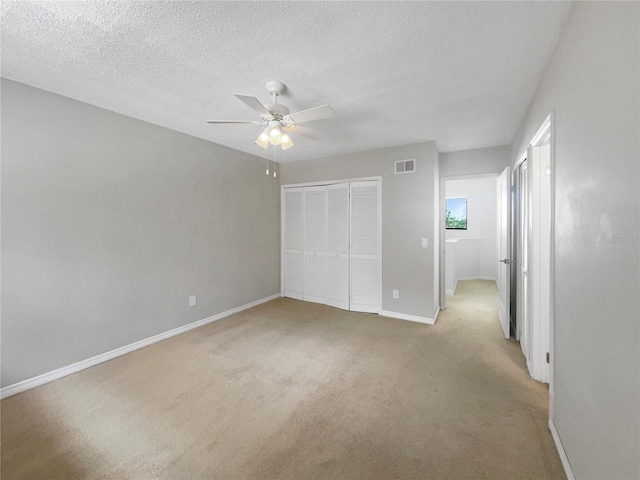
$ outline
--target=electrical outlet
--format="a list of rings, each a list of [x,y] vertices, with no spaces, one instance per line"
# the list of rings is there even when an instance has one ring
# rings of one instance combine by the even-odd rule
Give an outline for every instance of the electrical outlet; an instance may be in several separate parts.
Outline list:
[[[395,289],[394,288],[392,292],[393,298],[394,299],[399,299],[399,290]]]
[[[421,247],[425,249],[428,248],[428,238],[424,237],[422,238],[421,239]]]
[[[195,306],[197,302],[196,301],[196,295],[193,295],[189,297],[189,306],[191,307]]]

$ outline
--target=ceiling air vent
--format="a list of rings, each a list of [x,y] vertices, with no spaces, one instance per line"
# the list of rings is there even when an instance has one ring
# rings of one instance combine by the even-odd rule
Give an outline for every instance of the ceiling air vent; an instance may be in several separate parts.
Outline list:
[[[394,174],[412,173],[415,172],[416,167],[415,163],[415,159],[408,159],[406,160],[399,160],[394,162],[395,168]]]

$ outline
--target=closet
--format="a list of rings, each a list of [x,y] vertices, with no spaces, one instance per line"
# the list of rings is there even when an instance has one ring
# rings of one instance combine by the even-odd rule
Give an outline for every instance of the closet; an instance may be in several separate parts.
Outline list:
[[[282,262],[283,296],[323,304],[352,311],[379,313],[381,309],[381,195],[380,180],[367,180],[298,187],[283,187],[282,198]]]

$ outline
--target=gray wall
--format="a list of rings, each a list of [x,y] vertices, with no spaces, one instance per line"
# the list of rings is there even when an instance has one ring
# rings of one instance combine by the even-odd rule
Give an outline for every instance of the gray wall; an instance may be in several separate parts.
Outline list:
[[[548,114],[555,111],[555,303],[553,336],[555,357],[553,364],[554,391],[552,401],[553,420],[577,478],[639,479],[640,385],[640,311],[639,198],[640,104],[639,91],[640,23],[638,3],[576,2],[545,76],[513,143],[511,159],[515,162]]]
[[[434,276],[437,272],[437,246],[434,242],[434,214],[438,197],[434,189],[437,182],[438,152],[434,142],[375,150],[313,160],[284,163],[279,167],[282,185],[373,176],[382,176],[383,240],[383,310],[432,318],[438,303],[434,293],[437,287],[434,283]],[[394,175],[394,160],[416,158],[416,173]],[[429,237],[429,248],[421,249],[421,237]],[[392,299],[392,289],[400,290],[399,299]]]
[[[279,292],[279,186],[277,180],[265,176],[263,159],[21,84],[2,79],[2,332],[2,386],[9,385]],[[197,307],[188,307],[188,295],[197,294]]]
[[[440,153],[440,175],[443,177],[472,175],[492,173],[501,173],[505,167],[510,165],[510,146],[497,146],[493,147],[452,152]]]

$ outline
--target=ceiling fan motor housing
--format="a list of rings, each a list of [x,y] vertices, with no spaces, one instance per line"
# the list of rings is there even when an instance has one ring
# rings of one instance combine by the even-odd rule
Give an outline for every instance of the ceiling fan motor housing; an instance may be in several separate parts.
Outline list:
[[[268,111],[272,113],[273,116],[280,119],[290,113],[289,109],[285,105],[276,103],[270,103],[265,105],[265,107]]]
[[[265,107],[275,118],[280,119],[291,112],[289,110],[286,106],[277,103],[277,96],[283,93],[285,89],[285,85],[281,82],[277,80],[270,80],[265,83],[265,88],[270,95],[272,96],[273,102],[265,105]]]
[[[270,80],[265,83],[265,88],[270,95],[277,94],[275,95],[280,95],[284,92],[285,88],[285,86],[282,82],[275,80]]]

